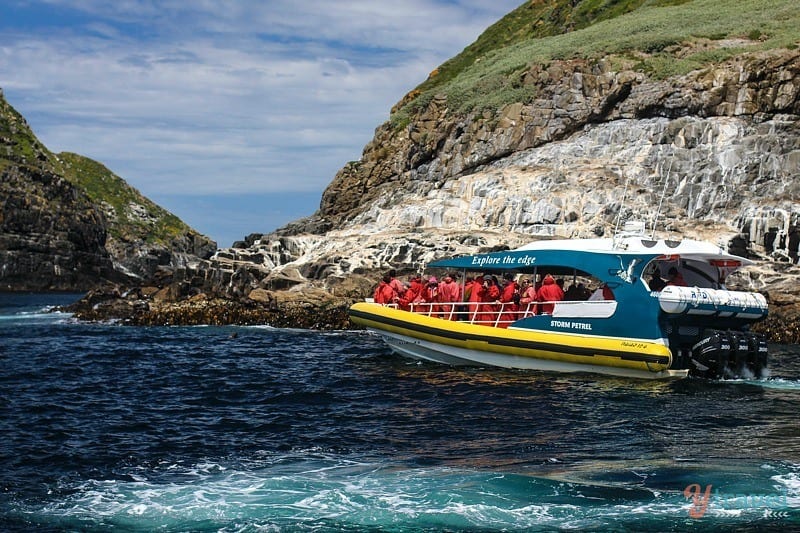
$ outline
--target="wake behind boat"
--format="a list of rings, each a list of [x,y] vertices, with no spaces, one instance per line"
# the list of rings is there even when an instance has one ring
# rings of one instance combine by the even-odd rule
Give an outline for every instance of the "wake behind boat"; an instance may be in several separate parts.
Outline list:
[[[550,371],[587,372],[644,378],[676,378],[691,375],[709,378],[763,376],[767,366],[767,343],[763,336],[750,331],[750,325],[767,317],[768,305],[762,294],[728,290],[724,281],[729,274],[751,261],[728,253],[713,244],[689,240],[675,241],[650,239],[643,235],[627,233],[615,238],[537,241],[514,250],[451,258],[433,262],[428,268],[460,273],[461,280],[505,275],[509,282],[524,280],[549,282],[557,278],[572,282],[567,298],[550,300],[478,301],[475,297],[458,301],[436,301],[381,304],[369,301],[357,303],[350,308],[351,321],[382,337],[393,351],[408,357],[453,365],[474,365]],[[576,288],[597,287],[596,293],[589,299]],[[671,284],[665,285],[660,273],[672,273]],[[470,293],[470,285],[461,283],[462,294]]]

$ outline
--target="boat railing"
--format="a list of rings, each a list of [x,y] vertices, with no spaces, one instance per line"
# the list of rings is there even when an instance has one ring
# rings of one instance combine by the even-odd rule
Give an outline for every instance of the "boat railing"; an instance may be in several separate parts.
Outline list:
[[[540,315],[547,315],[557,318],[606,318],[614,314],[618,303],[613,300],[550,301],[518,304],[511,302],[425,302],[411,303],[406,306],[401,306],[395,303],[383,305],[389,307],[398,308],[417,314],[449,320],[475,324],[505,327],[514,322],[523,318]]]

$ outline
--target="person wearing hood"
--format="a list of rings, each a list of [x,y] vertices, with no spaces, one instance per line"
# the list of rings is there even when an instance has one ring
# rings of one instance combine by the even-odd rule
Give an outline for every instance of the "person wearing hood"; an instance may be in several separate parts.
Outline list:
[[[501,293],[500,289],[497,284],[494,277],[486,274],[483,278],[483,290],[481,296],[480,310],[478,314],[478,322],[482,325],[487,325],[494,326],[498,320],[499,300]]]
[[[398,296],[395,290],[391,285],[391,278],[389,274],[386,274],[381,281],[375,291],[373,296],[374,302],[383,305],[395,303],[398,301]]]
[[[479,314],[480,308],[479,302],[481,302],[485,291],[483,276],[478,275],[472,280],[471,284],[465,292],[468,292],[467,301],[469,302],[468,309],[468,321],[475,324],[480,318]]]
[[[552,314],[553,310],[555,306],[555,302],[563,300],[564,296],[564,292],[556,283],[554,278],[549,274],[547,274],[542,281],[542,285],[537,292],[537,300],[541,303],[540,307],[543,314]]]
[[[396,271],[393,269],[388,272],[388,274],[390,277],[390,284],[400,298],[404,295],[406,289],[401,281],[397,279],[396,275]]]
[[[441,310],[443,318],[458,320],[454,312],[454,303],[461,301],[461,287],[455,280],[453,274],[448,273],[439,284],[438,290],[439,294],[439,301],[442,303]]]
[[[440,307],[437,302],[440,302],[439,291],[439,283],[436,277],[431,276],[428,280],[423,289],[422,294],[423,301],[429,304],[428,309],[429,309],[428,316],[439,317],[440,311]]]
[[[408,288],[400,299],[400,307],[406,310],[411,310],[411,304],[420,303],[422,291],[424,287],[419,274],[413,274],[410,278]]]
[[[518,316],[520,297],[520,291],[519,286],[511,273],[505,273],[503,277],[504,279],[504,284],[500,298],[502,312],[499,324],[500,327],[508,327],[511,323],[521,317]]]

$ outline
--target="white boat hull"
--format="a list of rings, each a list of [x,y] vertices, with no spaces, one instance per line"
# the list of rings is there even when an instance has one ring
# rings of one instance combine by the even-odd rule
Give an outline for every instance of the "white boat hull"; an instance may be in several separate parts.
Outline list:
[[[475,350],[436,343],[409,336],[374,328],[366,328],[381,338],[397,354],[413,359],[433,362],[456,366],[481,366],[559,372],[584,372],[625,377],[651,379],[672,379],[683,378],[688,375],[688,370],[666,370],[654,372],[626,368],[566,362]]]

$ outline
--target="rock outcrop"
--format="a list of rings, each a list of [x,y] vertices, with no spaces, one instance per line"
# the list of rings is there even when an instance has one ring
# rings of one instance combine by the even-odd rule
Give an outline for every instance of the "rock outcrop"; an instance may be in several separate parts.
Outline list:
[[[180,268],[197,258],[208,259],[216,250],[216,243],[191,228],[176,217],[148,199],[103,165],[86,157],[71,153],[62,153],[57,156],[68,179],[84,190],[95,205],[101,209],[107,222],[107,238],[105,246],[113,261],[115,269],[137,279],[143,281],[154,275],[159,268]]]
[[[548,66],[532,65],[523,82],[535,85],[538,97],[532,102],[507,105],[492,116],[459,116],[449,112],[446,100],[434,99],[406,128],[398,129],[384,123],[364,151],[362,160],[342,168],[324,193],[317,217],[333,229],[376,218],[366,212],[404,203],[405,197],[425,198],[446,187],[455,200],[469,201],[472,191],[455,185],[474,173],[485,174],[488,165],[505,168],[508,181],[527,177],[540,184],[525,198],[536,199],[557,184],[563,190],[572,184],[577,194],[598,183],[615,193],[618,205],[627,180],[632,179],[634,187],[653,185],[649,205],[657,205],[666,178],[673,179],[665,205],[682,209],[689,218],[704,218],[709,204],[720,198],[719,187],[727,188],[728,196],[736,195],[743,184],[752,189],[752,197],[772,200],[770,184],[780,188],[781,198],[791,198],[798,162],[797,117],[800,113],[800,52],[786,50],[742,55],[717,66],[669,80],[654,80],[633,70],[614,70],[608,61],[557,61]],[[519,204],[517,208],[533,224],[558,222],[558,211],[540,212]],[[509,217],[471,209],[491,224]],[[583,183],[565,183],[564,171],[583,177]],[[407,221],[412,226],[430,225],[430,219]],[[700,186],[713,185],[712,190],[700,195]],[[503,197],[518,198],[518,188]],[[603,149],[601,143],[613,142],[613,149]]]
[[[0,290],[87,290],[106,282],[129,284],[151,277],[161,268],[179,268],[199,258],[209,258],[216,249],[216,244],[190,228],[174,216],[152,203],[99,163],[75,154],[52,154],[36,138],[23,117],[7,103],[0,91]]]
[[[123,280],[113,269],[111,258],[104,247],[106,239],[106,219],[82,191],[63,177],[51,162],[53,156],[34,137],[24,119],[5,102],[0,92],[0,266],[0,290],[72,290],[87,289],[95,285],[98,279]]]

